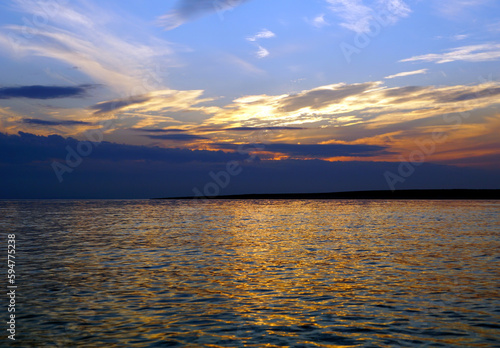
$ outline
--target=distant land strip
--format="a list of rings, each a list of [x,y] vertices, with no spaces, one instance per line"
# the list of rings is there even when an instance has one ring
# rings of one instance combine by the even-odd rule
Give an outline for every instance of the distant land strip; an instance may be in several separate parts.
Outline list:
[[[167,199],[182,200],[199,199],[203,200],[208,199],[212,200],[217,199],[233,200],[250,199],[291,199],[295,200],[302,199],[380,199],[385,200],[396,199],[419,200],[417,199],[428,200],[500,200],[500,189],[423,189],[421,190],[398,190],[392,191],[388,190],[370,191],[337,192],[325,193],[285,193],[279,194],[275,193],[265,194],[250,194],[224,195],[208,197],[176,197],[154,198],[157,199]]]

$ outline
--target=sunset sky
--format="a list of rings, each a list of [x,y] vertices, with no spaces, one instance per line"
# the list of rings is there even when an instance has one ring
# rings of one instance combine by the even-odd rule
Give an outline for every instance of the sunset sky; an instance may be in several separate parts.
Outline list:
[[[306,192],[404,188],[499,188],[500,160],[500,2],[493,0],[184,0],[116,1],[19,0],[0,3],[0,178],[3,183],[0,198],[145,198],[153,196],[192,195],[202,191],[206,195],[266,192]],[[219,182],[229,171],[228,162],[239,168],[228,174],[231,182]]]

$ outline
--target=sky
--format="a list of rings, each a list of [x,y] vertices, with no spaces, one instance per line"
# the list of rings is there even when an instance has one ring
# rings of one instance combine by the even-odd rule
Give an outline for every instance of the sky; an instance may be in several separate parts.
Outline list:
[[[317,192],[425,188],[499,188],[500,165],[500,3],[495,0],[152,0],[96,1],[92,0],[13,0],[0,3],[0,162],[1,198],[138,198],[276,192]]]

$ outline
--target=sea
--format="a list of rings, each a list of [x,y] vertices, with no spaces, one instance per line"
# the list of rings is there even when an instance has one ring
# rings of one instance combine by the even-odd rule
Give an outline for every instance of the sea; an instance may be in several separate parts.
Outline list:
[[[500,347],[500,201],[398,200],[215,200],[201,202],[186,200],[39,200],[35,201],[0,201],[0,228],[2,235],[2,331],[0,346],[39,347]],[[7,244],[13,234],[15,243],[15,287],[15,341],[8,338],[8,319]]]

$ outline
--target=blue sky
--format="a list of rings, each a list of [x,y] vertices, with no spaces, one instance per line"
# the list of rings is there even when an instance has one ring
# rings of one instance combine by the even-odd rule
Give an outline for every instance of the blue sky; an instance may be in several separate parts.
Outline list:
[[[139,146],[195,150],[235,152],[239,144],[261,142],[269,145],[255,150],[262,161],[310,160],[400,163],[420,150],[419,144],[433,142],[434,149],[425,155],[425,162],[486,170],[498,170],[500,117],[498,111],[500,44],[500,2],[492,0],[312,0],[308,1],[272,0],[217,0],[117,1],[15,0],[0,4],[0,132],[7,135],[32,134],[42,137],[53,135],[82,140],[92,131],[101,132],[103,141]],[[349,146],[380,150],[360,155]],[[345,152],[333,150],[332,144],[344,146]],[[437,131],[444,136],[439,141],[431,136]]]

